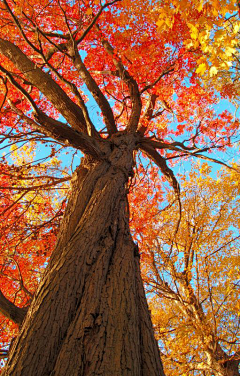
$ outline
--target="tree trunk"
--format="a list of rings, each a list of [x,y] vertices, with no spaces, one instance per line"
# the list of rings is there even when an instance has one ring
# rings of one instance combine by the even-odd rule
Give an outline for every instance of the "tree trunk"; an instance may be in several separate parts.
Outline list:
[[[212,363],[210,368],[213,375],[216,376],[238,376],[240,375],[239,370],[239,360],[230,359],[232,358],[230,356],[228,360],[224,363],[224,362],[220,360],[219,362],[216,361]]]
[[[138,248],[132,240],[129,229],[126,190],[126,184],[133,165],[132,154],[128,144],[124,147],[117,145],[108,161],[92,162],[85,158],[75,176],[71,195],[63,222],[61,227],[57,245],[25,320],[20,334],[13,346],[4,375],[25,376],[92,376],[96,375],[113,376],[160,376],[164,375],[157,345],[154,335],[140,273]]]
[[[210,369],[212,370],[214,376],[238,376],[240,375],[239,370],[239,355],[237,356],[233,356],[226,354],[224,350],[222,348],[219,343],[216,343],[214,347],[215,351],[211,352],[213,353],[208,354],[209,358]]]
[[[240,375],[239,370],[239,362],[238,358],[237,360],[231,359],[233,360],[229,360],[224,366],[225,370],[226,370],[224,376],[238,376]]]

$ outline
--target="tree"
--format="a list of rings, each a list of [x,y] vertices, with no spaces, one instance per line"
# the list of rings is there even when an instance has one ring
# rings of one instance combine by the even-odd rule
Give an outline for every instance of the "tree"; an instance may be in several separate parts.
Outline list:
[[[166,374],[187,375],[200,375],[235,376],[239,374],[240,353],[239,342],[239,206],[239,174],[223,171],[216,181],[210,177],[211,169],[207,164],[203,164],[199,173],[194,165],[189,177],[182,176],[182,206],[181,223],[177,231],[178,221],[178,209],[175,204],[160,213],[154,222],[153,229],[143,235],[143,243],[152,257],[150,262],[145,265],[145,280],[151,293],[151,304],[153,319],[164,356],[164,362]],[[155,226],[158,220],[159,227]]]
[[[212,149],[223,150],[236,140],[239,125],[226,110],[218,116],[213,109],[219,98],[210,90],[204,90],[194,72],[197,68],[196,54],[183,46],[179,33],[158,33],[156,23],[159,13],[158,4],[148,2],[128,2],[116,0],[103,4],[97,1],[3,1],[0,9],[1,15],[0,49],[1,59],[1,128],[2,142],[8,152],[9,143],[15,142],[19,149],[27,149],[17,168],[4,159],[13,184],[3,187],[9,189],[14,201],[8,205],[24,214],[31,207],[37,208],[33,220],[21,214],[22,225],[30,223],[26,233],[29,240],[39,241],[31,250],[25,238],[22,244],[23,253],[30,251],[29,258],[21,254],[27,265],[35,263],[36,247],[41,247],[38,269],[44,268],[43,239],[52,239],[50,231],[57,229],[63,206],[50,200],[46,192],[55,185],[69,179],[67,174],[59,176],[60,167],[55,159],[59,150],[70,147],[73,152],[81,151],[84,155],[71,180],[70,194],[53,253],[26,315],[18,337],[12,342],[8,361],[3,375],[125,375],[164,375],[158,349],[153,331],[140,273],[138,246],[134,243],[129,228],[128,195],[135,173],[145,182],[150,176],[154,185],[157,170],[146,163],[147,158],[157,166],[174,191],[177,201],[180,206],[180,187],[167,161],[189,156],[211,159],[206,153]],[[31,160],[36,143],[51,145],[50,162],[45,164]],[[22,294],[17,293],[16,305],[23,306],[27,304],[23,286],[31,293],[30,278],[21,284],[21,267],[25,269],[25,264],[19,267],[17,288]],[[87,92],[94,99],[100,109],[102,120],[98,124],[87,107]],[[36,198],[28,196],[25,203],[20,192],[36,192]],[[138,150],[144,154],[144,161],[136,166]],[[135,197],[136,202],[140,202],[141,191]],[[19,246],[13,256],[19,256]],[[48,213],[42,219],[41,211]],[[16,275],[16,266],[11,268]],[[3,171],[4,180],[8,172]],[[180,137],[173,141],[174,135]],[[26,160],[26,152],[30,161]]]

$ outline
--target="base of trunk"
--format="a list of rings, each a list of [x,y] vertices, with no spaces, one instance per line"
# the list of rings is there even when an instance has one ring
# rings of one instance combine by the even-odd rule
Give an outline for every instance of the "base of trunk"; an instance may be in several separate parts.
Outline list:
[[[86,283],[82,300],[74,319],[69,327],[67,335],[61,347],[52,375],[60,376],[91,375],[119,376],[162,375],[159,371],[161,367],[158,350],[153,335],[151,323],[140,276],[138,251],[136,245],[125,235],[124,228],[116,235],[116,243],[111,251],[112,258],[106,257],[105,253],[110,251],[105,243],[100,254]],[[153,358],[159,362],[153,362]]]

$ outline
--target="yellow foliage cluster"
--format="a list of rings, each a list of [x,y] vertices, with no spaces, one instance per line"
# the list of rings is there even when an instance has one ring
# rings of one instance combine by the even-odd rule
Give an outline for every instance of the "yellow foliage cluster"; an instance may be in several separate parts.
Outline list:
[[[154,239],[148,248],[152,258],[146,261],[143,270],[144,278],[150,295],[149,300],[157,337],[162,351],[166,375],[189,375],[202,364],[203,369],[208,369],[210,375],[215,360],[210,349],[219,347],[229,358],[237,351],[240,334],[238,325],[240,313],[239,297],[240,255],[239,249],[240,243],[240,175],[234,170],[222,170],[217,178],[212,178],[211,167],[206,163],[194,165],[188,177],[181,176],[182,193],[181,198],[182,204],[181,221],[179,226],[179,205],[173,205],[159,213],[150,231],[154,233]]]
[[[206,75],[206,78],[213,77],[220,71],[225,70],[229,70],[236,58],[237,49],[239,44],[239,37],[240,21],[238,15],[237,1],[233,0],[211,0],[207,1],[199,0],[184,1],[178,0],[164,0],[163,5],[159,10],[159,20],[156,22],[160,32],[174,27],[176,17],[180,17],[188,32],[182,33],[184,46],[192,51],[200,49],[202,53],[198,60],[198,65],[196,72],[201,76]]]

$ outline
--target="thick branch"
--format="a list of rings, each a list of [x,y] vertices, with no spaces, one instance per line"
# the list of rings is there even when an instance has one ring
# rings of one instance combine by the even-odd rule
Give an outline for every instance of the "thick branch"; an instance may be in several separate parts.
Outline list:
[[[17,46],[10,42],[0,38],[0,53],[12,61],[16,68],[20,70],[31,84],[39,89],[51,102],[54,106],[62,115],[72,127],[79,130],[86,129],[86,125],[84,117],[81,109],[71,100],[60,86],[52,79],[50,75],[44,72],[25,55]]]
[[[0,312],[9,319],[20,325],[22,322],[27,312],[27,308],[20,308],[16,306],[10,301],[6,298],[0,290]]]
[[[180,188],[179,184],[176,179],[173,172],[167,165],[165,158],[164,158],[151,146],[146,143],[145,143],[140,146],[140,148],[144,153],[148,155],[148,157],[154,161],[166,178],[173,188],[175,193],[178,198],[180,195]]]
[[[108,41],[103,38],[101,40],[102,44],[105,49],[113,58],[113,62],[119,73],[120,78],[125,82],[128,87],[130,93],[130,97],[132,104],[132,109],[129,121],[127,128],[128,131],[133,132],[137,130],[138,124],[140,118],[142,106],[141,98],[137,82],[129,73],[125,68],[120,59],[121,58],[116,58],[113,48]],[[101,32],[99,26],[97,25],[97,29]]]
[[[86,134],[74,130],[65,124],[49,117],[44,113],[39,111],[36,117],[38,121],[45,129],[50,131],[54,134],[56,139],[60,135],[62,139],[65,139],[65,144],[69,145],[81,150],[82,152],[92,156],[97,159],[103,158],[103,154],[99,147],[99,142]]]
[[[157,97],[157,95],[155,94],[150,94],[149,101],[148,99],[147,107],[145,113],[143,117],[143,119],[147,119],[145,120],[150,121],[152,117]],[[147,125],[141,124],[138,130],[138,131],[142,137],[147,129]]]
[[[58,71],[54,70],[55,73],[59,78],[63,82],[69,87],[76,96],[78,98],[79,104],[84,116],[86,122],[87,130],[88,135],[94,136],[100,138],[101,138],[90,119],[88,111],[83,99],[77,88],[75,84],[71,83],[59,75],[58,76]],[[29,102],[35,111],[35,112],[39,112],[39,110],[36,104],[30,95],[15,79],[12,74],[9,73],[5,68],[0,65],[0,71],[2,71],[8,79],[24,96]],[[47,61],[46,64],[48,64]]]
[[[100,89],[96,82],[87,69],[82,60],[76,48],[75,50],[73,60],[74,64],[78,71],[81,77],[86,85],[88,89],[91,93],[96,102],[100,108],[102,112],[104,121],[108,130],[109,134],[110,135],[117,132],[117,128],[115,123],[114,116],[112,110],[108,101]]]
[[[66,146],[70,146],[80,150],[84,153],[90,155],[96,159],[103,159],[103,154],[100,149],[98,143],[99,142],[86,134],[73,129],[67,125],[57,120],[51,118],[41,111],[37,109],[35,117],[37,121],[35,121],[27,116],[12,103],[10,101],[10,105],[14,112],[31,126],[39,132],[49,137],[66,145]]]

